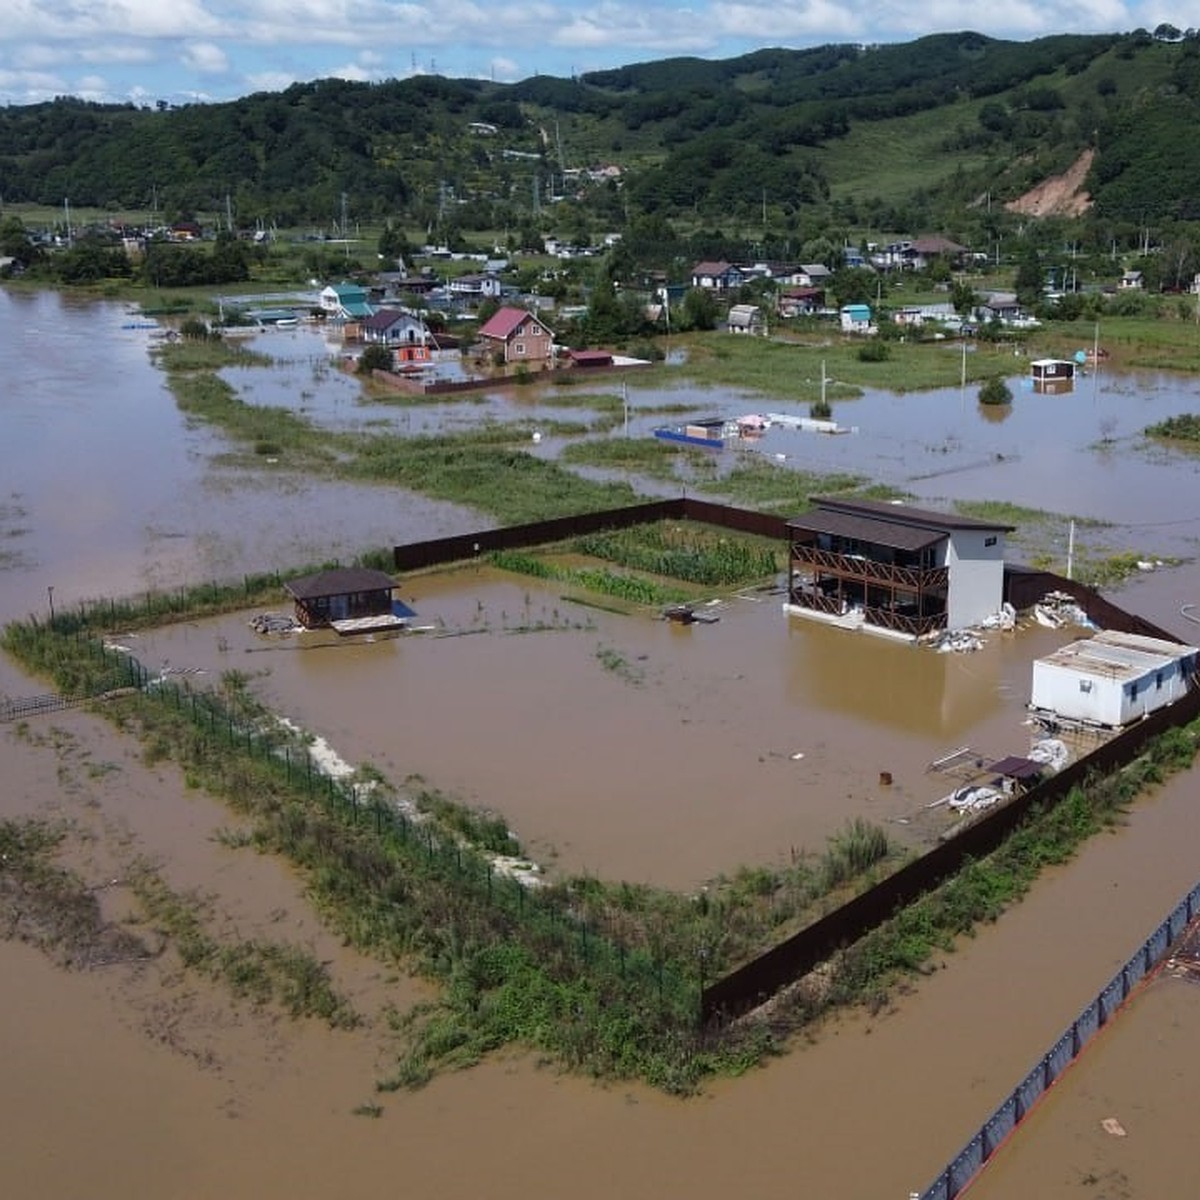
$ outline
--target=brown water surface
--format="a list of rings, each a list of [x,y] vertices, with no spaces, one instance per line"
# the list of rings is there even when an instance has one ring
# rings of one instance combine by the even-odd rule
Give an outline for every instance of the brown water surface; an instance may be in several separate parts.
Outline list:
[[[1126,823],[1041,879],[1024,902],[956,948],[876,1018],[853,1013],[766,1067],[684,1103],[629,1085],[602,1087],[507,1054],[413,1094],[375,1094],[394,1054],[385,1013],[428,994],[394,969],[351,953],[311,915],[300,880],[285,866],[219,839],[233,817],[95,718],[76,713],[0,729],[0,815],[44,814],[70,823],[70,861],[102,890],[106,913],[129,914],[121,874],[138,854],[152,859],[174,887],[202,889],[216,921],[239,936],[293,940],[317,953],[366,1020],[350,1033],[255,1010],[162,960],[68,974],[28,947],[0,943],[0,1135],[5,1196],[253,1197],[258,1200],[396,1193],[523,1200],[535,1189],[599,1199],[803,1195],[874,1200],[925,1186],[1198,876],[1195,778],[1185,774],[1133,807]],[[935,656],[784,620],[776,598],[729,602],[718,625],[687,629],[582,610],[519,582],[485,575],[467,582],[411,581],[419,613],[455,632],[486,625],[488,633],[316,649],[267,648],[238,620],[200,624],[147,638],[146,663],[259,672],[254,685],[354,761],[368,759],[494,805],[569,865],[690,885],[740,860],[767,860],[816,841],[851,811],[895,823],[928,797],[925,761],[965,740],[991,754],[1020,751],[1027,662],[1045,633],[969,656]],[[0,611],[6,618],[91,596],[177,584],[473,526],[470,512],[389,492],[261,474],[232,476],[214,462],[223,439],[182,421],[120,307],[0,291],[0,347],[3,351]],[[1054,397],[1019,397],[1010,420],[995,426],[944,398],[867,397],[855,411],[862,435],[794,442],[785,453],[931,483],[928,487],[1146,522],[1138,537],[1188,545],[1200,510],[1192,461],[1138,449],[1135,428],[1149,415],[1195,408],[1195,381],[1148,378],[1102,397],[1092,419]],[[1060,1126],[1047,1105],[1021,1135],[1043,1157],[1002,1159],[983,1181],[997,1195],[1191,1195],[1191,1089],[1182,1070],[1200,1042],[1193,995],[1151,990],[1080,1067],[1086,1107]],[[1200,598],[1200,572],[1191,567],[1138,580],[1129,602],[1170,628],[1196,636],[1178,608]],[[1119,414],[1120,461],[1087,450],[1108,404]],[[0,661],[0,690],[19,695],[46,687]],[[1119,1146],[1096,1141],[1095,1118],[1116,1115],[1131,1133]],[[523,634],[529,616],[581,627]],[[596,655],[607,646],[641,681],[605,667]],[[882,792],[879,770],[892,770],[897,784]],[[379,1120],[353,1113],[378,1101]]]

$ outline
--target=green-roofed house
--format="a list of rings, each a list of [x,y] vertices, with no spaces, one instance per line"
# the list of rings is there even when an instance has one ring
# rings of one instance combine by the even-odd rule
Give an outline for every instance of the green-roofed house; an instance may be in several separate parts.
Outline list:
[[[375,310],[368,301],[368,294],[366,288],[346,281],[324,287],[320,295],[321,308],[330,319],[350,321],[361,321],[373,315]]]

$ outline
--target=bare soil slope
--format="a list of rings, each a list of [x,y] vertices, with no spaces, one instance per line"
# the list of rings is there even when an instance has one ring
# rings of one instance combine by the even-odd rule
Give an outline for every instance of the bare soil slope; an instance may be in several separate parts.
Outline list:
[[[1089,148],[1083,152],[1067,171],[1059,175],[1050,177],[1017,199],[1006,203],[1005,208],[1010,211],[1032,216],[1079,216],[1089,209],[1093,199],[1083,188],[1083,184],[1091,167],[1095,152]]]

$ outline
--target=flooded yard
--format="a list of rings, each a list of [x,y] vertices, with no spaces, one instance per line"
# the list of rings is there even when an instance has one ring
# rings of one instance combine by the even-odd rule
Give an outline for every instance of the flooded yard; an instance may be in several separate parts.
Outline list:
[[[201,888],[228,929],[310,946],[364,1014],[358,1030],[336,1031],[245,1005],[164,959],[136,967],[66,973],[26,946],[0,943],[0,1055],[10,1068],[0,1089],[8,1184],[15,1195],[310,1197],[392,1190],[516,1200],[546,1177],[583,1198],[801,1194],[900,1197],[928,1182],[1199,874],[1194,777],[1189,772],[1134,805],[1120,827],[1044,875],[1024,902],[944,956],[878,1014],[850,1013],[780,1060],[685,1104],[632,1085],[597,1086],[520,1055],[501,1055],[416,1093],[375,1093],[392,1055],[391,1017],[424,994],[393,965],[356,956],[314,917],[299,876],[230,835],[231,813],[97,718],[72,712],[0,733],[5,782],[0,817],[38,813],[70,823],[81,869],[116,913],[131,902],[116,881],[139,854],[154,860],[179,888]],[[937,655],[784,617],[776,595],[724,602],[718,624],[689,628],[577,606],[532,580],[471,570],[404,579],[401,593],[433,631],[374,643],[270,641],[250,632],[244,615],[156,632],[137,651],[147,665],[248,672],[255,690],[352,759],[428,782],[502,812],[551,867],[693,887],[740,862],[769,862],[818,843],[852,814],[868,815],[914,845],[937,833],[919,815],[947,786],[924,767],[964,743],[989,757],[1025,751],[1028,661],[1066,635],[1033,629],[969,655]],[[1,397],[0,612],[6,620],[82,600],[302,564],[486,524],[476,512],[401,492],[224,465],[221,435],[183,420],[120,306],[0,291],[0,339],[9,379]],[[853,471],[934,498],[986,497],[1117,522],[1117,536],[1144,553],[1192,555],[1200,523],[1198,460],[1143,445],[1139,430],[1153,419],[1200,408],[1196,379],[1098,376],[1064,397],[1017,392],[1010,414],[998,423],[958,391],[834,401],[834,419],[859,431],[835,438],[774,429],[751,451],[787,467]],[[1161,993],[1109,1031],[1111,1060],[1092,1054],[1082,1115],[1057,1126],[1039,1116],[1024,1132],[1042,1158],[993,1173],[992,1195],[1173,1195],[1186,1180],[1189,1081],[1179,1065],[1200,1045],[1194,998]],[[297,334],[296,364],[235,377],[249,402],[287,404],[332,428],[377,422],[537,418],[556,412],[554,389],[507,392],[442,407],[365,404],[345,376],[318,373]],[[1200,599],[1200,569],[1191,563],[1138,578],[1117,601],[1194,640],[1179,607]],[[631,435],[642,436],[663,418],[638,412],[691,396],[699,409],[728,415],[788,405],[717,389],[659,389],[645,381],[630,384]],[[1116,1115],[1130,1131],[1119,1147],[1096,1139],[1094,1117]],[[2,661],[0,690],[16,695],[46,688]]]
[[[468,803],[502,813],[534,853],[560,870],[688,888],[747,863],[778,863],[804,851],[815,852],[853,816],[879,821],[901,844],[920,845],[950,826],[950,812],[926,808],[963,781],[926,769],[933,760],[966,745],[987,762],[1028,751],[1036,732],[1024,723],[1032,659],[1069,639],[1071,633],[1029,625],[1015,634],[993,634],[979,653],[944,654],[784,615],[779,594],[750,593],[725,598],[709,609],[717,623],[678,626],[649,611],[623,616],[577,604],[542,583],[482,568],[404,579],[401,593],[428,632],[365,642],[322,633],[272,639],[249,630],[246,615],[155,631],[128,643],[149,667],[245,671],[270,707],[330,741],[349,761],[371,763],[397,782],[414,773]]]

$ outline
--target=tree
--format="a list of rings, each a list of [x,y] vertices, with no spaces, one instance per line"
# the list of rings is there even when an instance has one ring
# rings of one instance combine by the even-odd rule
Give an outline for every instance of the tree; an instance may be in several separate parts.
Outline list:
[[[951,301],[955,312],[961,317],[969,317],[979,303],[978,295],[970,285],[961,280],[957,280],[953,284],[951,290]]]
[[[403,260],[407,263],[411,258],[411,247],[403,230],[388,220],[381,233],[378,244],[378,253],[383,259],[393,263]]]
[[[26,267],[40,259],[43,255],[42,249],[32,242],[20,218],[10,215],[0,222],[0,256],[13,258],[20,266]]]
[[[994,376],[985,381],[981,386],[978,393],[979,403],[990,406],[1008,405],[1012,403],[1013,396],[1010,388],[1002,377]]]
[[[680,326],[683,330],[710,330],[715,327],[717,316],[717,305],[710,289],[698,288],[690,288],[683,298]]]
[[[873,272],[862,268],[844,268],[834,272],[829,281],[829,290],[840,305],[856,303],[868,303],[874,296],[876,285],[876,278]]]
[[[368,375],[376,370],[391,371],[393,366],[393,354],[386,346],[374,343],[364,348],[357,366],[357,374]]]
[[[1015,280],[1015,290],[1018,300],[1026,306],[1033,306],[1039,302],[1043,293],[1044,272],[1040,255],[1036,247],[1030,245],[1022,254],[1018,264]]]

